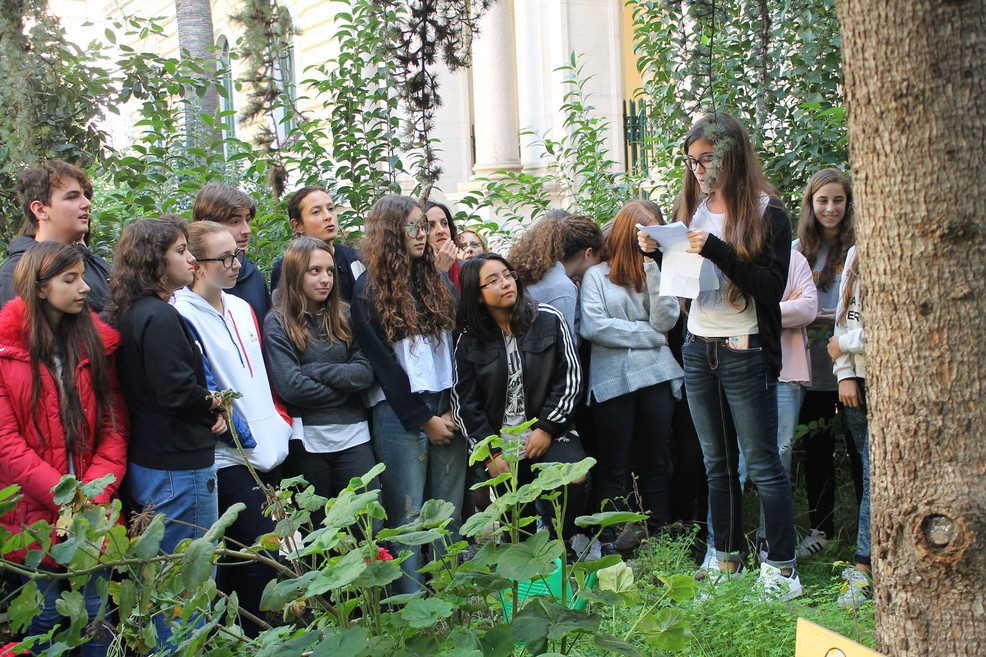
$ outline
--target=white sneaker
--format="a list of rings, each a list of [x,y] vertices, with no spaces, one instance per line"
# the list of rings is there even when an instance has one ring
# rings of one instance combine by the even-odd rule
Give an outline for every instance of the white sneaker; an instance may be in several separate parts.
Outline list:
[[[589,537],[583,534],[575,534],[570,541],[571,548],[579,557],[584,559],[583,555],[587,553],[587,549],[589,546]]]
[[[791,600],[803,595],[803,588],[796,570],[792,570],[791,576],[783,576],[781,568],[765,563],[761,565],[760,574],[758,578],[758,585],[762,590],[763,597],[783,601]]]
[[[842,573],[842,577],[845,581],[841,589],[841,593],[837,600],[837,605],[841,608],[858,608],[870,598],[871,592],[871,585],[870,578],[866,573],[854,568],[847,568]]]
[[[705,556],[701,565],[695,574],[695,579],[701,581],[707,578],[710,573],[714,573],[719,570],[718,561],[716,555],[716,551],[714,547],[709,545],[705,554]]]
[[[799,560],[808,559],[818,555],[824,551],[828,546],[830,542],[825,532],[820,531],[816,529],[812,529],[810,533],[800,542],[796,549],[796,555]]]
[[[602,558],[601,548],[601,544],[599,540],[594,540],[587,553],[583,560],[586,562],[594,561]]]

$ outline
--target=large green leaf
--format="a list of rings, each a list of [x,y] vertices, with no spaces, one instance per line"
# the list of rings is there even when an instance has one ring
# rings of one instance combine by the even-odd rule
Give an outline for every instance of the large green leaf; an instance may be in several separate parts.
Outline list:
[[[498,563],[498,570],[499,574],[517,581],[521,581],[549,574],[556,569],[555,560],[564,553],[564,544],[558,540],[551,540],[547,531],[543,531],[536,534],[523,543],[508,546],[500,556]]]
[[[206,532],[203,538],[211,542],[217,542],[224,536],[225,532],[236,520],[239,514],[246,509],[246,505],[240,501],[230,506],[222,515]]]
[[[144,531],[134,544],[134,549],[136,556],[140,559],[145,560],[157,555],[160,545],[160,543],[164,536],[164,516],[161,514],[156,514]]]
[[[411,627],[419,629],[433,626],[441,619],[450,617],[455,610],[456,606],[438,597],[418,598],[412,600],[401,610],[400,615]]]
[[[194,591],[204,582],[212,576],[213,564],[216,548],[213,542],[204,537],[192,541],[188,546],[182,558],[182,581],[186,591]]]
[[[596,463],[595,459],[588,457],[576,463],[539,463],[532,465],[532,469],[539,471],[534,483],[545,490],[554,490],[585,478],[590,470]]]
[[[317,576],[311,584],[306,588],[306,595],[320,595],[330,590],[341,588],[350,584],[368,568],[363,553],[358,550],[354,550],[341,557],[324,570],[317,572]]]
[[[509,625],[499,625],[487,631],[480,639],[484,657],[509,657],[512,655],[517,642],[517,639]]]
[[[638,628],[648,644],[664,651],[671,652],[683,650],[688,644],[689,639],[687,618],[678,610],[670,607],[664,607],[656,614],[648,615],[638,624]]]
[[[41,607],[43,599],[36,582],[32,580],[25,584],[15,598],[10,602],[7,613],[12,629],[16,632],[21,632],[27,629],[32,619],[41,612]]]
[[[590,515],[576,517],[575,524],[580,527],[596,526],[603,528],[618,524],[633,522],[637,522],[646,521],[648,516],[645,514],[630,512],[601,512]]]
[[[310,657],[361,657],[367,654],[367,639],[369,635],[369,629],[362,627],[357,627],[331,634],[314,647]]]

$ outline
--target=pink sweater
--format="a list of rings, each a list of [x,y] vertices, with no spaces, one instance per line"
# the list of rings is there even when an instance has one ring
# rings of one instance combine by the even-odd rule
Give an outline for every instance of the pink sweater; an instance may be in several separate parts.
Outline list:
[[[813,280],[811,268],[805,257],[796,250],[792,250],[786,287],[780,305],[782,320],[782,329],[780,337],[782,352],[782,367],[779,377],[780,382],[795,383],[811,386],[811,370],[806,327],[815,319],[817,311],[817,291]],[[801,291],[801,297],[792,301],[787,300],[796,289]]]

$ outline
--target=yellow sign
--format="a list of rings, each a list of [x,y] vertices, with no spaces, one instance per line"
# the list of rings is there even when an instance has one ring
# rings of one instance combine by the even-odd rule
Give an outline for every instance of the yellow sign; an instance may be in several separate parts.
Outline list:
[[[882,657],[880,654],[866,647],[802,618],[798,618],[795,657]]]

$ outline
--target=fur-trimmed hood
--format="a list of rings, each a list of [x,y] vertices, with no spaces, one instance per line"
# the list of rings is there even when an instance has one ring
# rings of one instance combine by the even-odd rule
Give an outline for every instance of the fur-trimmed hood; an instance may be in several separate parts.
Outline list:
[[[29,360],[30,354],[28,338],[27,313],[26,303],[19,297],[15,297],[0,310],[0,356],[6,355],[10,357],[14,356]],[[116,330],[105,323],[96,314],[92,313],[97,330],[107,356],[113,354],[119,347],[121,343],[121,336]]]

